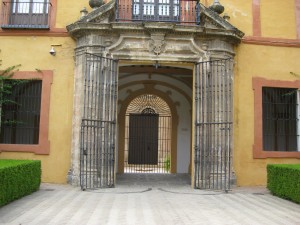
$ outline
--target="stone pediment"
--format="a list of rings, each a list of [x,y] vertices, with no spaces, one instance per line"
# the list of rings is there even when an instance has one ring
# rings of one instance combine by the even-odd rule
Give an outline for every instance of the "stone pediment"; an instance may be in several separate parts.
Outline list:
[[[116,12],[116,0],[111,0],[111,1],[98,8],[95,9],[79,20],[72,24],[66,27],[71,35],[76,33],[80,29],[86,29],[93,30],[98,28],[104,30],[110,29],[123,30],[134,30],[132,29],[140,30],[149,29],[150,26],[152,30],[153,29],[164,29],[171,30],[179,32],[205,33],[209,35],[214,33],[217,34],[223,34],[228,37],[228,36],[232,36],[238,43],[245,34],[233,26],[227,21],[216,13],[210,9],[201,4],[200,5],[200,22],[198,26],[191,26],[179,25],[175,23],[168,23],[170,24],[159,22],[148,22],[146,21],[138,23],[134,22],[127,22],[117,23],[115,14]],[[156,28],[152,25],[156,23]]]
[[[95,9],[74,23],[67,26],[67,30],[73,38],[77,39],[77,50],[82,49],[109,57],[110,56],[116,59],[131,60],[138,60],[151,61],[155,60],[183,62],[195,62],[211,58],[215,58],[230,57],[234,55],[234,45],[240,42],[244,34],[219,15],[210,9],[200,4],[200,11],[199,16],[200,20],[200,24],[180,24],[173,22],[165,22],[143,21],[136,22],[130,21],[116,21],[116,0],[113,0],[100,7]]]
[[[239,31],[238,29],[232,25],[222,17],[215,12],[209,8],[205,7],[204,5],[200,4],[200,23],[199,25],[206,28],[222,29],[229,30],[235,30],[240,32],[240,35],[244,36],[243,32]]]

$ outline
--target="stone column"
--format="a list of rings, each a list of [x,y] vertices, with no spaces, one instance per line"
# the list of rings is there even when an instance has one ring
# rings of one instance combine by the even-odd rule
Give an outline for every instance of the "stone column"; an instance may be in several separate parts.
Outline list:
[[[72,130],[71,159],[71,166],[68,175],[67,179],[69,183],[76,186],[80,185],[80,147],[81,123],[83,116],[84,104],[83,100],[84,96],[84,75],[86,72],[86,53],[90,53],[100,55],[104,52],[104,47],[102,44],[103,40],[103,36],[93,34],[89,34],[81,37],[77,41],[77,46],[75,50],[75,59],[74,82],[74,94],[73,107]]]
[[[75,185],[79,185],[80,179],[80,132],[82,115],[83,107],[83,78],[85,67],[86,56],[85,53],[87,49],[83,47],[75,48],[75,59],[74,82],[74,95],[73,104],[72,133],[71,156],[71,167],[68,174],[68,183]]]

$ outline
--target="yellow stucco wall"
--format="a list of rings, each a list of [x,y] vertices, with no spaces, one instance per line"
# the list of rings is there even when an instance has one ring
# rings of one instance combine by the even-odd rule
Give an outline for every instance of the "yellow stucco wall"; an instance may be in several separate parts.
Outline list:
[[[236,64],[235,67],[234,110],[234,166],[237,177],[238,185],[262,185],[266,184],[266,165],[269,163],[300,163],[300,160],[296,159],[253,159],[254,127],[254,93],[252,87],[252,77],[261,77],[272,80],[283,80],[292,81],[298,78],[290,74],[290,71],[300,73],[300,66],[296,59],[300,57],[300,52],[298,48],[266,46],[242,44],[237,48]]]
[[[262,35],[267,37],[288,38],[296,38],[296,31],[295,26],[296,28],[295,7],[295,0],[284,0],[286,1],[278,0],[261,0],[261,9]]]
[[[296,28],[295,5],[295,0],[288,0],[284,1],[278,0],[260,0],[260,7],[261,29],[263,37],[282,38],[289,38],[293,39],[296,38]],[[225,8],[223,15],[226,13],[230,16],[229,22],[245,33],[245,36],[251,36],[253,33],[252,20],[253,22],[252,7],[252,0],[220,0],[220,2]],[[201,0],[201,3],[208,5],[208,6],[212,4],[213,0]]]
[[[0,152],[0,159],[37,159],[42,161],[42,182],[66,183],[68,170],[70,169],[71,155],[72,114],[73,112],[73,89],[74,67],[74,49],[76,44],[74,40],[66,34],[66,37],[58,37],[62,35],[52,35],[51,37],[35,35],[25,36],[20,35],[8,36],[2,36],[0,33],[0,59],[2,63],[1,69],[17,64],[22,64],[20,71],[53,70],[53,82],[51,88],[50,113],[49,118],[49,131],[50,151],[50,155],[36,155],[32,153],[8,152]],[[80,18],[80,10],[86,7],[88,11],[92,11],[86,0],[79,0],[75,1],[69,0],[62,1],[56,0],[57,8],[55,14],[51,16],[55,18],[55,24],[54,28],[66,28],[66,26],[76,21]],[[57,53],[55,57],[51,56],[49,52],[52,44],[59,45],[55,49]]]
[[[77,1],[69,0],[62,0],[64,1],[57,0],[58,3],[57,4],[58,7],[56,17],[56,27],[59,28],[65,28],[67,24],[68,25],[75,22],[76,21],[80,18],[80,11],[85,7],[90,13],[92,10],[88,4],[88,0],[75,0]]]
[[[291,47],[269,46],[258,44],[249,44],[241,43],[236,49],[235,65],[234,96],[234,168],[237,179],[237,184],[241,186],[252,185],[265,185],[267,176],[266,169],[267,164],[272,163],[300,163],[300,159],[286,158],[253,159],[254,129],[254,93],[252,87],[252,77],[258,77],[275,80],[285,80],[292,81],[298,79],[289,73],[294,72],[300,75],[300,65],[297,59],[300,59],[300,51],[299,47]],[[295,4],[294,0],[281,1],[279,0],[272,1],[266,0],[260,0],[260,22],[262,38],[270,38],[274,41],[281,41],[281,39],[288,39],[295,40],[297,35],[296,25]],[[253,23],[252,0],[220,0],[220,3],[225,6],[225,11],[230,17],[229,22],[245,33],[245,37],[251,37],[253,34]],[[203,0],[200,2],[211,4],[214,0]],[[272,40],[267,40],[267,43]]]
[[[50,155],[37,155],[30,153],[12,153],[4,152],[0,153],[0,158],[27,159],[37,159],[42,160],[42,181],[47,182],[66,183],[66,175],[70,166],[71,130],[72,126],[73,88],[74,60],[73,61],[75,43],[71,38],[53,37],[25,36],[21,37],[4,36],[0,37],[1,45],[1,54],[2,64],[1,68],[5,68],[12,65],[21,64],[20,71],[53,70],[53,82],[51,87],[49,125]],[[63,46],[55,47],[57,53],[56,56],[51,56],[49,52],[51,44],[60,44]]]
[[[230,0],[232,1],[220,1],[225,8],[225,10],[223,14],[226,13],[230,16],[229,22],[240,30],[244,32],[246,36],[251,35],[252,35],[252,1],[251,1],[250,1]]]

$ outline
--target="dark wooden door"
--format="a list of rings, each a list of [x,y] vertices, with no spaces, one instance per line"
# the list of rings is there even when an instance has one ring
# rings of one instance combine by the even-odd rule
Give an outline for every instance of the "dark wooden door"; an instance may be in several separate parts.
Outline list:
[[[141,164],[156,165],[158,162],[158,124],[159,118],[158,114],[131,114],[129,118],[129,147],[128,160],[128,164]]]

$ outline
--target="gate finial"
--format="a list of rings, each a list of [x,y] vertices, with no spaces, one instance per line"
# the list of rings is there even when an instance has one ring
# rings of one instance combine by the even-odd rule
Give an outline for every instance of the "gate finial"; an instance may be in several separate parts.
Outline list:
[[[103,5],[104,4],[103,0],[89,0],[89,3],[90,7],[94,9],[99,7]]]
[[[224,7],[224,6],[220,4],[219,0],[214,0],[214,2],[209,8],[215,12],[219,14],[222,14],[223,13],[225,8]]]

